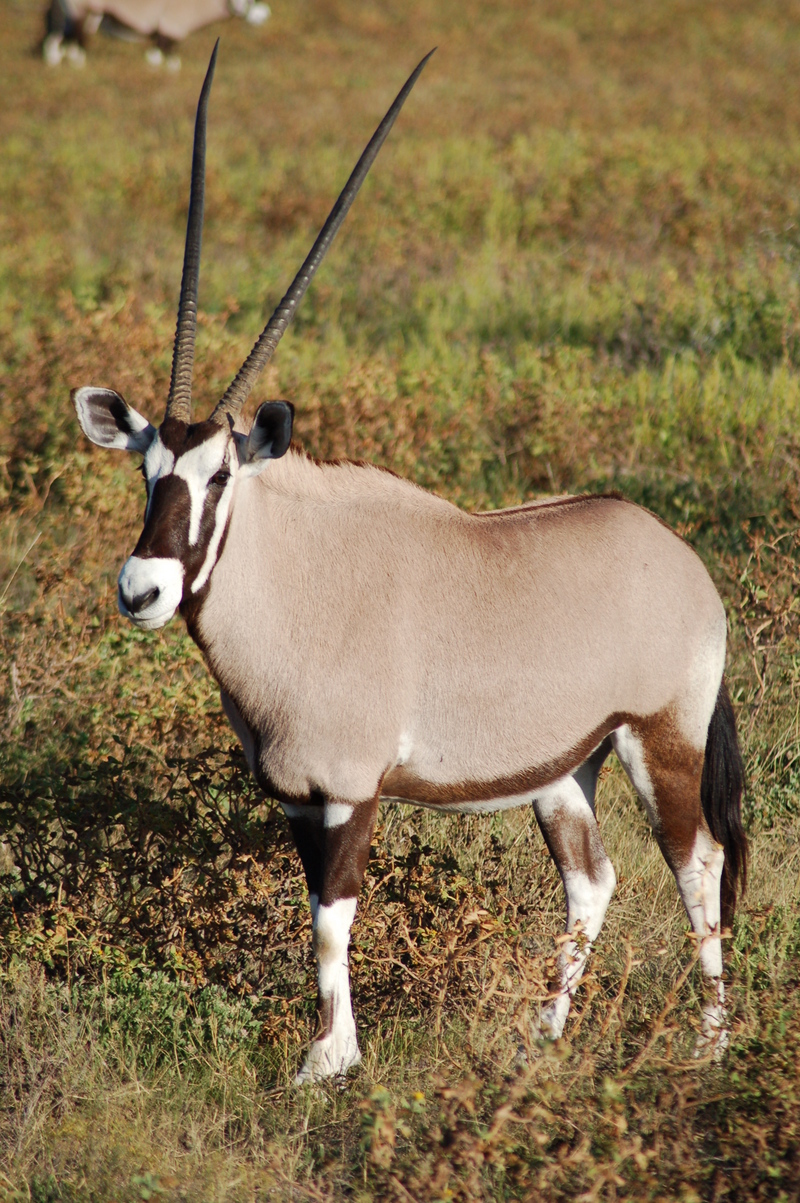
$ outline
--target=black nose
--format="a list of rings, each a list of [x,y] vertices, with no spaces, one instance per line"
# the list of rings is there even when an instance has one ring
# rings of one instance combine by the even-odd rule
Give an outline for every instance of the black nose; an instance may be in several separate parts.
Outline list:
[[[157,586],[128,600],[120,588],[120,596],[128,612],[132,614],[137,614],[148,607],[157,600],[160,590]]]

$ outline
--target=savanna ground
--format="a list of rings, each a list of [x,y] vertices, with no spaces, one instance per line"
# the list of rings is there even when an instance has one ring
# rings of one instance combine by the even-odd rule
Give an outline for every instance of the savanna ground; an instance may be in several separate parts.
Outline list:
[[[314,978],[303,882],[279,812],[252,785],[199,655],[177,620],[162,633],[137,633],[116,615],[115,576],[137,535],[143,499],[134,463],[86,444],[67,400],[70,386],[107,383],[157,420],[166,394],[183,239],[193,111],[213,32],[191,39],[179,75],[151,71],[137,46],[98,41],[85,69],[46,70],[34,55],[40,3],[5,0],[0,8],[0,405],[0,637],[1,743],[0,1200],[187,1200],[792,1199],[800,1197],[800,643],[797,620],[800,412],[800,5],[790,0],[695,5],[684,0],[528,0],[518,3],[280,0],[263,29],[226,24],[211,109],[208,198],[195,397],[202,408],[225,387],[290,278],[375,122],[421,53],[439,46],[254,400],[282,396],[297,404],[299,440],[313,454],[374,459],[468,507],[494,507],[557,491],[616,489],[658,512],[696,546],[724,596],[731,625],[729,676],[747,764],[751,883],[726,948],[732,1043],[722,1066],[692,1060],[701,984],[673,883],[621,772],[611,765],[600,784],[599,819],[620,883],[565,1038],[547,1051],[530,1046],[529,1020],[543,994],[563,917],[561,888],[530,812],[467,820],[384,810],[354,932],[353,979],[365,1061],[344,1087],[296,1092],[287,1086],[313,1028]]]

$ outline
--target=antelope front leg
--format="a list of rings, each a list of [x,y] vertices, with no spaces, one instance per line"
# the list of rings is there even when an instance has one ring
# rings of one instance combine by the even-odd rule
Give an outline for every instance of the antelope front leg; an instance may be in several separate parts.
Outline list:
[[[377,809],[377,798],[357,805],[328,801],[318,805],[283,805],[307,878],[313,923],[313,944],[318,966],[318,1033],[295,1080],[296,1086],[344,1073],[361,1060],[351,1002],[347,950],[359,891],[367,862]]]

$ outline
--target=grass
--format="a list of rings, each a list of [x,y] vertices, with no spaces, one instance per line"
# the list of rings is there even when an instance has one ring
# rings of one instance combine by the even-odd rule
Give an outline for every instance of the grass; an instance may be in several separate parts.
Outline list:
[[[560,884],[529,812],[462,820],[385,809],[354,930],[353,981],[365,1061],[343,1090],[293,1093],[287,1085],[313,1028],[313,977],[304,884],[279,814],[252,784],[198,653],[178,623],[151,635],[122,626],[115,608],[115,574],[139,533],[141,486],[131,464],[85,444],[67,402],[70,386],[111,384],[156,419],[166,393],[180,268],[193,111],[212,32],[186,43],[180,76],[150,72],[136,46],[99,42],[84,70],[45,71],[33,54],[40,4],[9,0],[0,13],[0,408],[0,828],[0,1201],[168,1200],[797,1199],[800,1176],[800,647],[797,624],[800,390],[798,5],[763,1],[700,7],[681,2],[349,4],[311,0],[280,6],[263,29],[226,24],[211,110],[208,195],[196,386],[199,407],[217,400],[291,277],[355,157],[412,64],[440,44],[253,402],[282,395],[297,404],[299,438],[312,453],[381,462],[467,507],[488,507],[559,491],[616,488],[659,513],[697,546],[727,603],[731,632],[729,675],[746,755],[752,880],[726,952],[733,1023],[730,1054],[722,1067],[692,1061],[700,985],[673,884],[621,772],[611,765],[600,784],[600,824],[620,882],[564,1041],[516,1066],[564,917]]]

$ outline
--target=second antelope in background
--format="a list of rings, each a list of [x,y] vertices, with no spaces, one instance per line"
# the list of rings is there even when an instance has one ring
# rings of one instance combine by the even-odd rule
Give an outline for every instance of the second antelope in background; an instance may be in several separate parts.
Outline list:
[[[270,7],[259,0],[50,0],[45,15],[45,33],[42,45],[44,61],[51,66],[59,65],[65,57],[77,65],[83,65],[89,38],[100,29],[121,39],[151,42],[145,56],[152,65],[157,66],[164,62],[172,69],[181,66],[176,51],[178,44],[198,29],[233,16],[244,17],[250,24],[260,25],[270,17]]]
[[[262,403],[249,430],[239,424],[243,403],[282,335],[427,59],[411,75],[361,157],[308,257],[231,385],[206,419],[192,420],[191,395],[202,221],[206,115],[216,48],[198,104],[185,258],[170,388],[164,419],[157,429],[110,388],[82,387],[72,395],[82,429],[97,445],[142,453],[147,500],[143,532],[119,576],[119,611],[140,629],[161,628],[179,610],[221,688],[222,703],[261,788],[283,805],[307,877],[319,987],[319,1030],[297,1079],[301,1082],[344,1072],[360,1058],[347,974],[349,937],[380,799],[469,814],[532,804],[566,893],[568,938],[561,946],[558,980],[539,1020],[544,1035],[560,1036],[588,951],[599,932],[616,881],[593,811],[600,766],[613,748],[640,796],[700,943],[700,960],[709,986],[701,1041],[719,1050],[726,1041],[721,930],[730,923],[747,862],[740,816],[742,769],[733,714],[723,679],[727,617],[713,583],[694,550],[652,514],[615,496],[577,496],[473,515],[383,470],[358,463],[317,463],[290,446],[294,410],[284,400]]]

